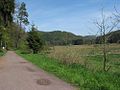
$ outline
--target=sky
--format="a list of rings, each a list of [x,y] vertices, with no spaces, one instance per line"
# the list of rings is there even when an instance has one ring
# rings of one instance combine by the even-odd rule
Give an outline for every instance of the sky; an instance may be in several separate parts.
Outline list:
[[[99,17],[101,12],[101,9],[104,8],[104,12],[106,16],[108,16],[112,15],[112,12],[114,12],[114,4],[119,10],[120,6],[120,0],[18,0],[21,2],[25,2],[27,6],[27,10],[29,14],[29,21],[37,26],[40,31],[52,31],[59,30],[64,31],[71,32],[77,35],[92,35],[98,32],[93,22],[94,19]]]

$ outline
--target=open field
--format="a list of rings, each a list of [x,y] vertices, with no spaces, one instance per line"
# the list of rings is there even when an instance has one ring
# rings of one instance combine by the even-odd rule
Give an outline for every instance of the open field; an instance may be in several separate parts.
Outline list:
[[[102,63],[103,59],[102,58],[102,53],[100,48],[99,50],[99,46],[91,46],[87,45],[83,46],[58,46],[54,47],[54,51],[52,48],[48,56],[47,56],[43,54],[20,54],[20,52],[16,52],[20,55],[29,61],[41,68],[49,72],[54,74],[60,78],[80,88],[80,90],[119,90],[120,86],[120,45],[115,45],[115,44],[109,46],[108,59],[108,66],[111,66],[110,70],[107,72],[103,72],[102,67]]]
[[[101,47],[103,46],[97,45],[82,45],[78,46],[56,46],[52,49],[51,50],[49,54],[48,53],[49,57],[51,57],[59,60],[65,64],[74,64],[72,63],[76,64],[75,63],[79,64],[78,63],[84,66],[89,69],[96,71],[97,69],[98,71],[102,70],[103,60],[103,54],[102,49]],[[106,50],[107,54],[107,60],[108,68],[110,65],[110,68],[111,66],[110,71],[114,72],[118,72],[120,69],[120,44],[110,44],[112,45],[108,45],[106,46],[107,52]]]

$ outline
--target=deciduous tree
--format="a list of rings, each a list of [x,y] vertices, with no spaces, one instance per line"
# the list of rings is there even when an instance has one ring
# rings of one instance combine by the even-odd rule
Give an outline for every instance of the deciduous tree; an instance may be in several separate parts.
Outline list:
[[[20,4],[16,4],[16,10],[15,19],[17,20],[15,20],[18,26],[16,30],[16,39],[15,43],[16,41],[15,45],[17,49],[19,46],[17,45],[20,45],[22,37],[23,37],[23,31],[24,33],[22,25],[28,25],[29,24],[28,17],[28,13],[26,8],[26,4],[23,2]]]
[[[105,15],[103,9],[101,15],[101,16],[99,20],[95,20],[95,22],[94,23],[100,32],[101,40],[100,39],[101,43],[100,41],[102,47],[103,55],[103,69],[104,71],[108,71],[110,69],[110,65],[107,69],[107,60],[108,62],[107,55],[107,46],[106,48],[108,38],[109,38],[106,34],[110,33],[113,29],[114,31],[114,28],[118,25],[118,21],[117,23],[115,19],[115,21],[111,19],[113,18],[109,17],[105,17],[107,16]]]

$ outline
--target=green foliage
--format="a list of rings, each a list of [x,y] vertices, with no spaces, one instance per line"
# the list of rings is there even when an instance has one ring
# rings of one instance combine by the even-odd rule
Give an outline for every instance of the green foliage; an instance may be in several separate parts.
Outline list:
[[[30,24],[29,23],[28,19],[28,15],[26,7],[26,5],[23,1],[18,9],[18,16],[17,16],[20,22],[20,25],[22,23],[26,25]]]
[[[109,43],[119,43],[120,39],[120,30],[116,30],[118,31],[113,31],[113,32],[106,34],[108,44]],[[100,44],[101,41],[103,37],[101,36],[99,37],[97,37],[96,40],[96,44]]]
[[[14,12],[15,6],[15,0],[0,0],[0,25],[7,26],[13,21],[13,16],[12,16]]]
[[[83,43],[86,44],[90,44],[90,45],[95,43],[96,36],[92,35],[88,35],[90,36],[84,36],[83,39]]]
[[[17,30],[14,30],[15,35],[13,35],[17,37],[14,39],[14,45],[16,49],[18,49],[25,48],[26,44],[25,39],[26,41],[26,33],[24,27],[23,29],[23,25],[28,25],[29,23],[28,19],[28,15],[26,7],[26,4],[23,2],[18,5],[16,5],[16,12],[14,16],[16,22],[14,24],[15,27],[13,27]]]
[[[92,70],[90,70],[81,65],[77,64],[72,64],[68,65],[60,63],[59,60],[54,60],[56,59],[49,58],[43,55],[37,54],[20,54],[20,52],[16,52],[20,55],[29,61],[41,68],[49,72],[51,72],[60,78],[66,81],[71,83],[76,86],[80,88],[80,90],[118,90],[120,87],[120,73],[103,72],[99,71],[95,72]]]
[[[19,27],[17,31],[18,36],[17,34],[16,44],[16,48],[21,48],[24,49],[22,48],[26,49],[27,45],[26,47],[27,42],[25,41],[26,39],[26,34],[24,30],[23,28],[22,30],[22,24],[27,25],[29,24],[28,17],[28,13],[26,7],[26,5],[23,1],[20,5],[20,7],[18,9],[18,16],[17,16],[19,23]],[[19,44],[19,47],[18,46]]]
[[[1,42],[0,47],[6,47],[6,49],[9,42],[9,36],[8,31],[8,27],[4,28],[5,27],[0,27],[0,44]]]
[[[25,36],[23,28],[22,30],[17,29],[21,27],[17,24],[15,23],[12,23],[12,24],[9,28],[8,30],[10,39],[10,45],[9,43],[10,46],[8,47],[15,49],[15,48],[20,46],[20,40],[17,40],[20,38],[22,42],[23,40],[24,42],[24,40],[19,37],[23,37]]]
[[[1,49],[0,50],[0,56],[6,55],[4,54],[8,51]]]
[[[120,38],[120,30],[116,30],[118,31],[113,32],[108,35],[109,36],[108,41],[110,43],[117,43],[118,42],[119,44]]]
[[[43,46],[43,44],[41,39],[37,30],[34,26],[33,24],[30,32],[28,32],[28,36],[27,39],[29,48],[32,49],[33,53],[39,53],[37,52],[41,51],[41,50]]]
[[[54,31],[52,32],[39,32],[40,35],[43,40],[47,42],[48,45],[71,45],[69,44],[74,45],[89,44],[96,44],[94,43],[99,44],[100,44],[100,43],[102,39],[101,38],[103,37],[97,37],[93,35],[89,36],[83,36],[85,37],[81,36],[78,36],[74,34],[69,32],[66,32],[62,31],[64,32],[60,31]],[[112,32],[106,35],[106,37],[108,37],[107,41],[110,43],[119,43],[120,41],[120,32],[119,34],[120,30],[118,30],[113,32]]]
[[[26,34],[24,30],[23,29],[19,30],[18,31],[19,25],[15,23],[11,23],[11,25],[6,27],[7,28],[1,27],[0,30],[0,42],[1,42],[0,46],[3,47],[3,46],[7,48],[5,49],[15,49],[16,48],[16,44],[18,48],[20,48],[26,45],[26,41],[25,43],[26,39]],[[18,38],[20,38],[20,39],[18,42]]]
[[[11,25],[13,22],[13,16],[15,8],[15,0],[0,0],[0,47],[3,47],[4,46],[7,50],[10,45],[11,39],[10,41],[9,30],[11,29]]]
[[[83,39],[76,39],[78,40],[73,40],[72,43],[74,45],[82,45],[83,43]]]
[[[15,0],[0,0],[0,48],[4,46],[7,50],[10,39],[9,35],[8,30],[11,25],[11,24],[13,21],[13,15],[15,8]]]
[[[80,36],[78,36],[72,33],[63,31],[54,31],[52,32],[39,32],[40,35],[43,40],[47,42],[48,45],[67,45],[74,44],[74,42],[72,41],[80,39],[81,41],[82,37]]]

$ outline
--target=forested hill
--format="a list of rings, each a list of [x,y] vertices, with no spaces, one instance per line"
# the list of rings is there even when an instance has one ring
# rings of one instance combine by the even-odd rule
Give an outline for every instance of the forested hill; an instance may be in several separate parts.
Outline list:
[[[82,43],[83,39],[82,40],[83,37],[82,36],[78,36],[72,33],[63,31],[55,31],[51,32],[39,32],[42,39],[45,40],[48,44],[55,45],[60,45],[73,44],[82,44],[83,42]]]
[[[110,43],[120,43],[120,30],[116,30],[116,31],[111,32],[105,36],[107,37],[107,42]],[[100,38],[103,38],[101,37],[97,37],[96,39],[96,43],[100,43]]]
[[[112,32],[107,35],[108,37],[109,35],[108,42],[111,43],[120,43],[120,30],[118,30],[113,32]]]
[[[96,39],[96,44],[97,43],[101,41],[99,39],[100,37],[95,38],[97,37],[93,35],[88,36],[84,36],[76,35],[70,32],[62,31],[57,31],[47,32],[43,32],[39,31],[39,35],[40,34],[42,40],[45,41],[46,41],[47,44],[52,45],[70,45],[70,44],[74,45],[89,44],[93,44]],[[120,30],[116,30],[118,31],[114,31],[108,34],[107,35],[108,38],[109,36],[108,41],[110,43],[118,43],[120,40]]]

